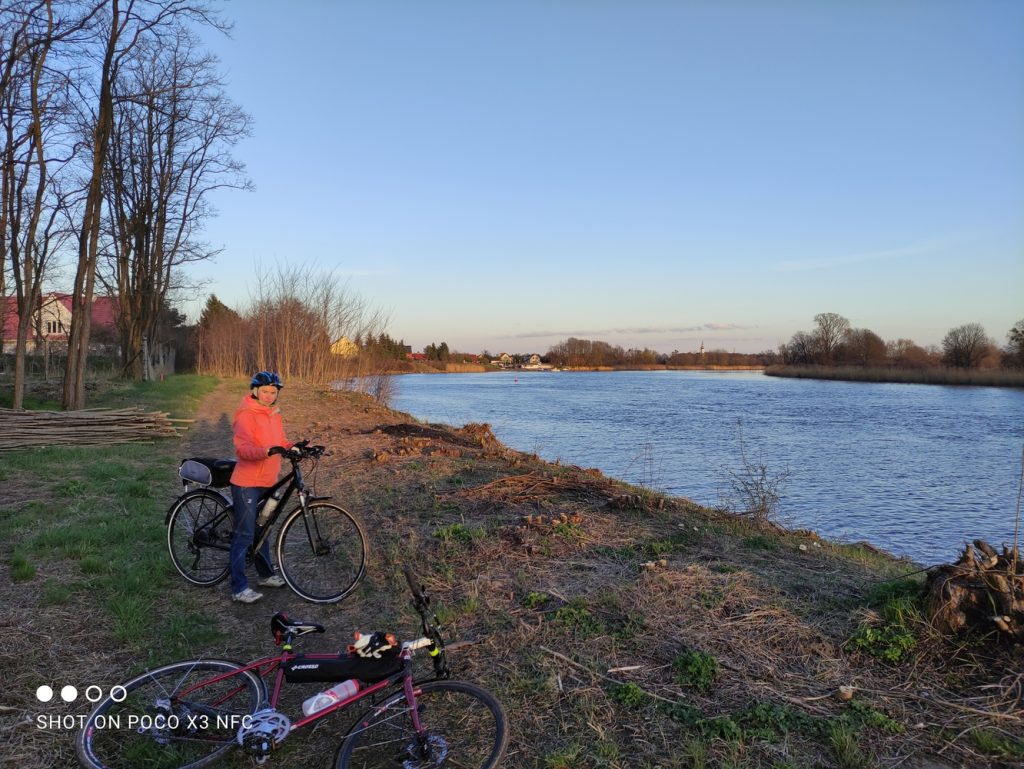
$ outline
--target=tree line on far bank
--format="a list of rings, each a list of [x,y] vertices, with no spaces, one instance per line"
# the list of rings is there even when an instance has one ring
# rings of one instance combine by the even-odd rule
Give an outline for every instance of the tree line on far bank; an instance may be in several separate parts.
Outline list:
[[[817,366],[910,369],[1024,369],[1024,318],[1007,331],[1006,344],[1001,348],[980,323],[970,323],[950,329],[939,346],[922,346],[907,338],[886,341],[870,329],[853,327],[846,318],[836,313],[820,313],[814,317],[815,327],[811,332],[799,331],[777,349],[750,354],[731,352],[721,349],[664,353],[645,348],[625,348],[602,341],[571,337],[552,346],[541,358],[541,362],[555,366],[571,368],[715,367],[756,367]],[[446,343],[430,346],[424,351],[431,360],[465,360],[465,353],[449,353]],[[524,363],[529,356],[513,355],[514,363]],[[493,357],[485,351],[477,358],[488,361]]]
[[[778,362],[785,366],[830,366],[917,369],[946,367],[956,369],[1024,369],[1024,318],[1007,331],[1005,346],[999,347],[980,323],[969,323],[949,329],[940,346],[921,347],[909,339],[884,340],[870,329],[852,327],[848,319],[836,313],[816,314],[813,331],[797,331],[786,344],[779,345]]]

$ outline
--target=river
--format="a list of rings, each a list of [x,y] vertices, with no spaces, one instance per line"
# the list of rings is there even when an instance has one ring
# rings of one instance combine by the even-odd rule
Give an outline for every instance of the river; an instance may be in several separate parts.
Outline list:
[[[813,529],[832,539],[866,542],[926,565],[954,560],[966,541],[981,537],[996,545],[1013,542],[1024,439],[1024,392],[1018,389],[839,382],[767,377],[759,372],[647,372],[523,372],[398,376],[392,406],[422,420],[459,426],[471,422],[487,422],[506,445],[547,459],[599,469],[613,477],[713,506],[725,500],[739,504],[732,479],[747,467],[765,465],[769,479],[780,480],[779,520],[789,526]]]

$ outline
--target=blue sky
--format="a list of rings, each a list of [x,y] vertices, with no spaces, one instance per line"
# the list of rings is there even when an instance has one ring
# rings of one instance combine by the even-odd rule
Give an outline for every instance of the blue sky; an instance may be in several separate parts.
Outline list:
[[[224,253],[193,273],[228,304],[245,305],[258,265],[305,264],[340,280],[389,317],[388,331],[417,349],[436,341],[464,351],[542,352],[571,335],[663,351],[718,347],[747,353],[775,347],[798,330],[810,330],[817,312],[837,312],[887,339],[905,337],[935,345],[951,326],[980,321],[999,344],[1024,311],[1024,5],[1014,1],[724,0],[713,2],[635,0],[268,2],[241,0],[224,6],[235,27],[231,39],[209,38],[226,74],[230,96],[254,117],[254,134],[236,149],[257,189],[220,194],[206,237]]]

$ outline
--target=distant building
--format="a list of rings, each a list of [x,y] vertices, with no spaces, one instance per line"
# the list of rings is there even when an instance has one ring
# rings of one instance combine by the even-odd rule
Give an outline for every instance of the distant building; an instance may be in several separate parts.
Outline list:
[[[353,342],[346,337],[342,336],[332,344],[330,350],[332,354],[344,358],[348,358],[357,357],[360,348]]]
[[[72,295],[54,292],[42,294],[39,306],[33,316],[27,339],[27,352],[31,354],[39,352],[41,348],[66,349],[72,314]],[[117,331],[118,300],[114,297],[102,296],[94,299],[91,311],[91,332],[116,337]],[[19,325],[16,296],[7,296],[2,299],[3,331],[2,349],[4,353],[14,353],[16,345]]]

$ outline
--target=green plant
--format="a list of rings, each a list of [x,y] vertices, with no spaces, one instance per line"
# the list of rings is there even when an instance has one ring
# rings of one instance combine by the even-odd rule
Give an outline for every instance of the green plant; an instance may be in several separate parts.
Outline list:
[[[555,752],[550,754],[544,758],[544,766],[548,769],[573,769],[578,766],[577,761],[580,757],[582,752],[581,746],[576,743],[566,746]]]
[[[72,589],[66,585],[64,585],[51,579],[46,581],[43,587],[42,600],[43,604],[50,606],[64,604],[69,600],[72,594]]]
[[[879,611],[880,619],[871,618],[860,623],[847,643],[847,647],[863,651],[877,658],[891,662],[899,662],[916,648],[917,641],[913,628],[923,622],[920,605],[922,589],[920,584],[909,580],[901,580],[879,584],[868,596],[868,603]]]
[[[792,732],[811,737],[821,735],[824,730],[824,721],[787,706],[762,701],[751,704],[737,715],[736,719],[743,728],[746,734],[770,741],[776,741]]]
[[[1024,758],[1024,742],[1019,738],[1015,738],[995,733],[986,729],[977,729],[969,733],[969,739],[979,750],[987,755],[1002,758],[1011,758],[1015,759]]]
[[[562,537],[566,539],[577,540],[581,539],[583,535],[582,529],[578,524],[566,521],[561,521],[553,527],[552,532],[554,535]]]
[[[539,608],[548,602],[549,597],[546,593],[531,591],[521,600],[521,605],[526,608],[531,609]]]
[[[12,580],[18,582],[31,580],[36,575],[36,567],[30,562],[25,554],[20,552],[15,552],[10,559],[10,571]]]
[[[837,765],[843,769],[868,769],[872,764],[870,757],[863,752],[858,744],[852,728],[848,725],[839,723],[834,725],[830,732],[830,744],[837,761]]]
[[[859,700],[853,700],[848,705],[847,711],[839,717],[838,721],[846,723],[856,729],[871,727],[893,734],[898,734],[905,731],[905,727],[884,713]]]
[[[752,550],[775,551],[779,550],[780,546],[778,539],[758,534],[747,538],[743,540],[743,545]]]
[[[708,737],[721,739],[727,742],[737,742],[743,740],[743,731],[739,724],[729,716],[721,716],[703,720],[698,723],[701,733]]]
[[[636,708],[644,704],[648,699],[648,694],[638,685],[632,682],[620,684],[613,684],[611,690],[611,699],[619,704],[629,708]]]
[[[475,539],[482,536],[482,532],[472,530],[461,523],[454,523],[449,525],[440,527],[434,531],[433,536],[445,543],[452,544],[468,545]]]
[[[916,647],[916,639],[911,631],[902,627],[891,625],[878,627],[862,622],[848,642],[848,646],[865,652],[876,658],[891,662],[898,662]]]
[[[576,598],[556,611],[553,618],[555,623],[585,636],[594,636],[604,631],[603,623],[593,615],[581,598]]]
[[[674,658],[672,665],[675,674],[674,679],[677,684],[694,688],[700,691],[706,691],[710,689],[720,672],[720,667],[716,659],[711,655],[701,651],[692,649],[686,649]]]

